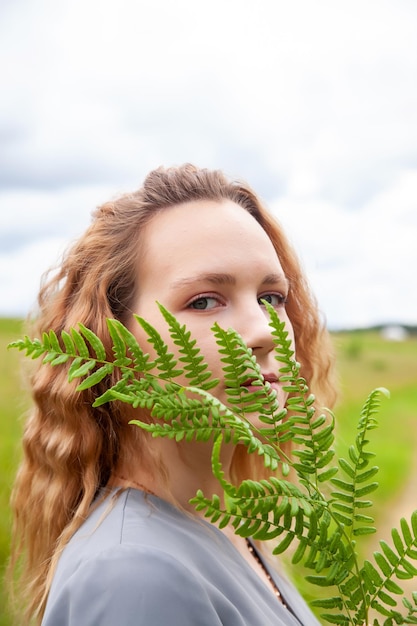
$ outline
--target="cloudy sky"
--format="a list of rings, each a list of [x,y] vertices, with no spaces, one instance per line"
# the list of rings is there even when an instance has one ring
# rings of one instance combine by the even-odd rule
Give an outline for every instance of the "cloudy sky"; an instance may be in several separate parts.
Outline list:
[[[228,175],[247,179],[286,228],[298,251],[331,329],[397,322],[417,324],[417,1],[409,0],[1,0],[0,9],[0,315],[25,315],[35,301],[41,274],[55,262],[67,245],[85,229],[95,206],[121,192],[138,188],[147,172],[154,167],[188,162],[224,169]]]

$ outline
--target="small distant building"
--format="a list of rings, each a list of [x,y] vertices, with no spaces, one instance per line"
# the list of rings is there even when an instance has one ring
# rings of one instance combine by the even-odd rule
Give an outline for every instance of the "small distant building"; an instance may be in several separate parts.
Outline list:
[[[391,341],[402,341],[406,340],[408,336],[408,332],[403,326],[397,325],[391,325],[385,327],[381,329],[381,334],[384,339]]]

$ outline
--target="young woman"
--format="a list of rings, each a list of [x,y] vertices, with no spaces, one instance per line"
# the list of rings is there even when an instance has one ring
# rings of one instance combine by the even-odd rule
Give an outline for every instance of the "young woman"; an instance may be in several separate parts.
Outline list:
[[[199,487],[207,494],[223,496],[211,469],[211,442],[176,442],[167,438],[154,438],[128,422],[137,415],[130,405],[115,402],[93,409],[95,389],[76,393],[76,383],[69,385],[65,368],[41,366],[32,377],[34,408],[24,431],[24,457],[14,488],[15,533],[13,563],[20,566],[19,601],[27,600],[26,616],[46,626],[218,626],[318,625],[302,598],[258,551],[254,544],[234,534],[230,526],[221,530],[202,519],[188,503]],[[276,308],[294,342],[303,373],[321,406],[332,404],[331,358],[327,336],[297,260],[280,228],[247,186],[227,180],[223,173],[187,166],[151,171],[140,190],[103,205],[95,212],[91,227],[66,254],[60,269],[40,290],[37,333],[53,328],[57,333],[82,323],[101,337],[110,355],[111,345],[105,318],[117,318],[134,333],[145,350],[150,346],[132,314],[143,316],[170,343],[166,324],[155,302],[160,302],[191,331],[215,376],[222,380],[212,393],[227,403],[219,355],[211,329],[214,323],[237,330],[254,353],[266,379],[276,389],[281,404],[286,397],[280,385],[265,300]],[[235,481],[262,476],[262,460],[247,455],[243,447],[226,445],[222,458],[224,472]],[[101,391],[115,380],[102,382]],[[257,414],[250,418],[256,428]],[[150,419],[142,410],[140,419]]]

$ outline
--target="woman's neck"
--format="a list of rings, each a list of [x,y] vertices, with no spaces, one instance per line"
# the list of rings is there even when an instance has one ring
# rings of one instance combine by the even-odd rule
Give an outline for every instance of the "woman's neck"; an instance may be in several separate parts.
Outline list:
[[[178,505],[184,509],[195,513],[195,509],[189,502],[200,488],[209,498],[216,493],[222,500],[223,494],[221,487],[212,472],[211,456],[212,442],[176,442],[167,438],[156,438],[149,442],[152,447],[151,462],[144,462],[138,459],[139,456],[124,456],[122,450],[121,460],[113,474],[109,485],[131,486],[135,487]],[[233,453],[233,446],[225,447],[222,461],[224,471],[228,474]],[[126,458],[131,458],[129,463]]]

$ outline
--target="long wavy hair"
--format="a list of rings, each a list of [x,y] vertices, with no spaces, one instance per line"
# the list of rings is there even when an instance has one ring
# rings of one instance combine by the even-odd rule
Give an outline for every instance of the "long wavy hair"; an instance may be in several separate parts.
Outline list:
[[[67,251],[58,270],[46,276],[40,291],[33,332],[40,333],[52,329],[58,334],[82,323],[100,336],[111,358],[111,345],[105,318],[112,317],[126,323],[131,319],[133,302],[140,287],[136,282],[137,252],[143,227],[156,213],[187,201],[190,211],[198,211],[198,200],[231,200],[253,215],[270,237],[291,287],[286,309],[294,330],[301,371],[321,405],[331,406],[335,398],[332,371],[332,355],[326,330],[299,263],[280,226],[265,209],[255,193],[244,183],[228,180],[222,172],[202,169],[187,164],[176,168],[159,168],[148,175],[141,189],[100,206],[93,214],[92,223],[83,236]],[[122,406],[114,402],[99,408],[92,408],[93,399],[102,389],[76,392],[76,384],[68,384],[66,367],[47,367],[40,365],[32,375],[33,409],[26,422],[23,440],[23,460],[18,471],[12,497],[14,519],[11,570],[18,592],[19,606],[26,606],[20,623],[41,622],[55,563],[64,546],[86,517],[98,491],[105,486],[118,462],[121,448],[124,454],[129,441],[133,439],[137,450],[147,458],[146,434],[140,429],[128,427]],[[247,467],[247,455],[238,459],[235,474],[238,478],[254,471]]]

